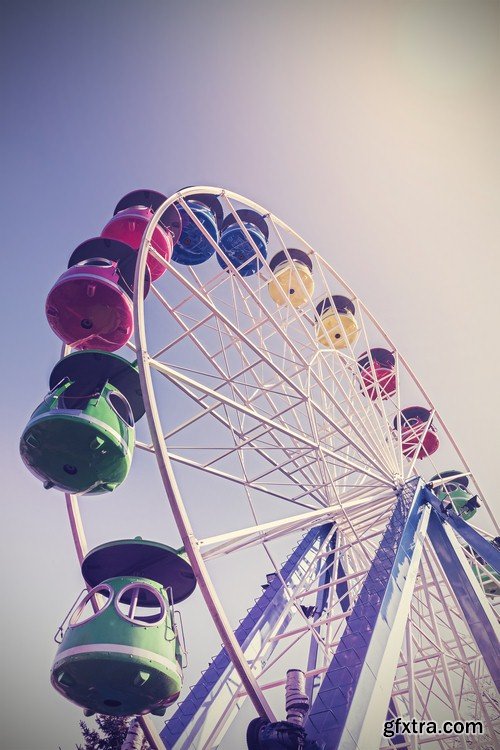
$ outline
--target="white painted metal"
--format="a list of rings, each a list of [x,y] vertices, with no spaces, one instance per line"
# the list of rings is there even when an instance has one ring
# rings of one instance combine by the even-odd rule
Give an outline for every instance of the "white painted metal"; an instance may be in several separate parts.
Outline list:
[[[121,750],[140,750],[141,748],[143,736],[140,727],[139,723],[137,719],[133,719],[130,723],[128,731],[125,739],[122,745]]]
[[[258,713],[271,715],[265,693],[280,690],[294,654],[308,652],[301,644],[313,638],[320,650],[317,668],[305,676],[321,679],[346,623],[336,588],[344,584],[351,607],[361,587],[394,501],[393,489],[418,472],[425,478],[451,466],[470,478],[470,487],[482,497],[478,484],[435,407],[389,337],[340,276],[293,230],[258,204],[220,188],[198,186],[177,192],[157,211],[144,237],[136,272],[136,347],[152,440],[137,446],[156,456],[172,511],[208,606],[244,687],[237,692],[239,702],[249,693]],[[471,695],[475,703],[469,714],[482,716],[491,733],[495,726],[484,665],[460,619],[455,599],[431,551],[425,548],[411,604],[402,651],[396,656],[397,668],[392,694],[399,711],[432,718],[446,707],[451,716],[463,716]],[[235,566],[243,550],[261,550],[272,569],[276,569],[271,545],[327,520],[336,520],[339,533],[332,580],[327,589],[327,610],[311,624],[299,606],[312,604],[321,590],[310,576],[288,590],[289,600],[284,612],[293,614],[289,627],[262,644],[278,643],[271,660],[262,669],[251,669],[235,641],[224,607],[213,586],[208,566],[224,556]],[[218,195],[226,213],[245,206],[265,215],[270,231],[269,252],[301,247],[313,259],[316,290],[302,310],[287,304],[278,308],[267,295],[267,284],[272,275],[268,262],[258,251],[245,227],[236,219],[263,265],[253,277],[241,277],[229,262],[229,271],[222,270],[214,259],[199,267],[182,267],[170,262],[144,303],[142,292],[147,251],[163,262],[150,248],[150,239],[163,210],[178,200],[221,258],[224,253],[203,228],[185,199],[202,192]],[[212,482],[225,483],[242,507],[242,518],[252,518],[235,528],[221,520],[219,528],[194,532],[192,510],[179,494],[171,462],[183,469],[195,469]],[[358,343],[341,351],[322,349],[316,341],[314,307],[328,293],[345,295],[354,301],[361,333]],[[404,458],[399,433],[392,424],[404,406],[422,405],[431,411],[442,442],[440,453],[422,460]],[[374,346],[387,348],[395,353],[397,390],[391,398],[371,400],[358,372],[357,357]],[[231,710],[228,703],[211,723],[211,730],[197,747],[217,747]],[[172,415],[162,404],[175,392],[185,408]],[[464,747],[461,739],[438,738],[433,746],[443,748]],[[273,512],[262,515],[262,499],[266,499]],[[290,515],[289,503],[295,504],[296,514]],[[344,575],[337,570],[341,559]]]

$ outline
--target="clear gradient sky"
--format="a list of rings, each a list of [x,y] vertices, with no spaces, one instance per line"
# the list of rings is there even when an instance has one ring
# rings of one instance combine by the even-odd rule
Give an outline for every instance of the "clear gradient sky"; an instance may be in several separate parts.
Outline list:
[[[54,651],[53,634],[82,585],[60,494],[46,493],[21,464],[17,440],[30,413],[46,392],[49,371],[60,349],[43,316],[45,296],[78,243],[100,232],[118,199],[132,188],[149,187],[168,193],[191,183],[222,185],[255,199],[283,218],[331,262],[370,307],[412,365],[450,427],[490,500],[498,505],[499,327],[499,155],[500,5],[497,0],[339,1],[256,0],[247,3],[210,0],[176,2],[145,0],[19,1],[3,3],[1,48],[3,261],[3,416],[0,428],[2,471],[2,557],[3,591],[0,750],[71,750],[78,739],[80,710],[61,699],[49,686],[48,675]],[[158,537],[159,520],[172,524],[162,502],[159,478],[139,460],[126,485],[111,498],[93,499],[84,510],[91,545],[127,534]],[[188,607],[187,638],[218,642],[213,633],[197,631]],[[173,526],[161,540],[179,543]],[[259,592],[248,590],[248,606]]]

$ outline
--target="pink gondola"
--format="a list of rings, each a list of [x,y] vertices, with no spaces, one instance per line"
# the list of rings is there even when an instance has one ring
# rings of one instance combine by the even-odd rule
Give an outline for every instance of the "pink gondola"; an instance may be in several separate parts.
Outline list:
[[[126,195],[120,200],[115,209],[113,218],[108,222],[102,231],[101,236],[123,242],[136,251],[138,250],[148,223],[156,211],[166,199],[164,195],[155,191],[143,190],[137,190]],[[153,232],[151,243],[154,250],[167,261],[171,259],[174,245],[179,238],[182,231],[182,222],[179,212],[173,204],[164,213],[160,222]],[[147,262],[153,281],[159,278],[166,270],[164,264],[150,255]]]
[[[76,350],[95,349],[112,352],[125,345],[133,334],[133,280],[137,255],[126,244],[103,238],[95,238],[82,243],[72,254],[68,267],[49,292],[46,303],[46,315],[51,328],[62,341]],[[149,271],[145,291],[149,289]]]

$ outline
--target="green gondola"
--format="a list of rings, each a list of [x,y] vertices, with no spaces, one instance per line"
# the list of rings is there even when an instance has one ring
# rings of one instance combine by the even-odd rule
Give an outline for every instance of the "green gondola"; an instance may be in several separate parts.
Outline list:
[[[500,596],[500,573],[495,570],[491,565],[487,564],[481,555],[480,555],[468,545],[464,546],[471,558],[471,567],[476,577],[480,582],[482,587],[487,595],[491,597],[496,597]],[[491,541],[495,547],[500,548],[500,538],[497,537]]]
[[[149,713],[164,715],[167,706],[176,700],[182,687],[182,660],[183,652],[174,620],[173,605],[185,599],[194,591],[196,580],[191,567],[181,552],[165,545],[136,538],[108,543],[92,550],[82,562],[82,573],[91,590],[68,616],[69,624],[62,638],[51,673],[51,681],[56,690],[65,697],[83,708],[87,716],[96,713],[124,716]],[[98,611],[85,614],[86,607],[93,596],[98,600]]]
[[[455,511],[460,514],[463,520],[468,521],[474,516],[479,506],[477,499],[468,489],[469,480],[467,476],[461,476],[463,472],[456,470],[447,470],[435,475],[430,479],[430,484],[440,482],[434,489],[435,494],[444,503],[452,503]]]
[[[51,373],[49,385],[51,390],[32,415],[21,437],[20,452],[24,462],[33,474],[39,478],[47,489],[52,487],[75,494],[97,494],[112,491],[124,481],[130,468],[135,440],[134,423],[145,413],[137,367],[123,358],[111,353],[92,351],[73,352],[58,362]]]
[[[472,564],[472,568],[474,573],[482,585],[486,594],[493,597],[496,597],[500,595],[500,575],[491,566],[484,563],[480,557],[477,561],[482,562],[483,566],[482,568],[475,564]]]

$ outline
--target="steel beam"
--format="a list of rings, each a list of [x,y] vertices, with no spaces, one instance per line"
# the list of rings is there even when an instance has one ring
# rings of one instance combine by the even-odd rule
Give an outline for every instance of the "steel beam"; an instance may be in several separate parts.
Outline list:
[[[305,728],[309,739],[314,740],[325,750],[375,750],[379,747],[383,725],[386,718],[399,656],[431,507],[423,503],[421,491],[423,483],[414,479],[399,493],[395,508],[353,610],[313,705]]]
[[[169,719],[161,733],[161,737],[167,748],[178,750],[199,750],[210,740],[210,747],[217,747],[223,736],[231,715],[237,712],[241,700],[235,697],[242,685],[224,647],[214,659],[187,696],[178,706],[175,714]],[[287,593],[280,577],[276,575],[236,630],[235,636],[248,662],[252,662],[256,657],[260,660],[268,660],[277,642],[269,637],[284,632],[292,616],[291,612],[280,622],[281,615],[288,601]],[[332,528],[332,524],[328,523],[312,529],[307,533],[281,569],[280,573],[283,580],[294,585],[300,581],[301,575],[300,566],[315,558]]]
[[[486,665],[498,690],[500,691],[500,663],[499,659],[500,649],[500,631],[493,611],[460,545],[453,532],[433,510],[428,529],[429,536],[440,561],[445,574],[456,596],[465,619],[483,656]]]
[[[332,578],[334,561],[336,555],[338,558],[338,552],[331,552],[326,558],[326,560],[318,559],[318,572],[319,572],[317,584],[319,588],[317,592],[313,618],[313,623],[321,618],[322,614],[326,611],[331,592],[328,586]],[[310,644],[308,657],[307,670],[308,673],[316,669],[317,665],[318,651],[318,641],[313,638]],[[316,677],[312,676],[306,678],[306,692],[309,697],[309,702],[312,703]],[[334,549],[337,545],[337,532],[335,532],[329,544],[329,549]]]

